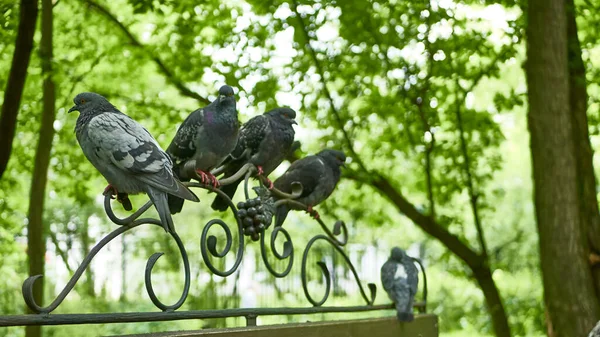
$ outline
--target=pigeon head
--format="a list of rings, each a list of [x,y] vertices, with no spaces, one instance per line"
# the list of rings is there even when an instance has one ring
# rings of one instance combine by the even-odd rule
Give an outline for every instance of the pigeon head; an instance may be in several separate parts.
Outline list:
[[[83,114],[87,112],[94,111],[101,109],[104,109],[104,111],[110,111],[116,108],[104,97],[96,93],[90,92],[84,92],[77,95],[73,100],[75,105],[68,110],[69,113],[76,110]]]
[[[398,262],[402,261],[403,259],[407,257],[405,251],[398,247],[394,247],[391,251],[391,259],[392,259]]]
[[[328,164],[336,167],[343,166],[345,167],[345,163],[346,157],[344,153],[340,151],[336,150],[329,149],[325,149],[316,155],[324,159]]]
[[[219,94],[217,99],[219,103],[220,104],[224,104],[231,105],[231,104],[235,105],[235,100],[233,88],[227,85],[223,85],[219,90]]]
[[[297,123],[295,120],[296,116],[296,112],[293,109],[285,107],[283,108],[278,108],[271,110],[270,111],[265,114],[267,114],[283,122],[288,124],[297,125]]]

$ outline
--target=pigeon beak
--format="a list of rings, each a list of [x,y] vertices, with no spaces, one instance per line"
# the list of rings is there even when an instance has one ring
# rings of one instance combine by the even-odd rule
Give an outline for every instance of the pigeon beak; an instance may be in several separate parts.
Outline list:
[[[72,107],[68,110],[68,113],[70,113],[74,111],[78,110],[78,106],[76,105]]]
[[[291,123],[293,125],[298,125],[298,123],[294,120],[292,118]]]
[[[226,98],[226,96],[224,95],[219,95],[219,102],[223,102]]]

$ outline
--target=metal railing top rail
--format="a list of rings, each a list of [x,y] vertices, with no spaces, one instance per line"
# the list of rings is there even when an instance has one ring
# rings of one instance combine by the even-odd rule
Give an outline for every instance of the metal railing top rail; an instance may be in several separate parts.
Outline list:
[[[393,305],[373,305],[376,294],[376,285],[370,282],[365,289],[350,259],[343,249],[348,242],[348,229],[343,221],[337,221],[331,230],[320,217],[314,217],[325,234],[319,234],[310,239],[302,254],[301,269],[302,288],[307,299],[314,307],[308,308],[268,308],[189,311],[177,311],[184,303],[189,293],[191,278],[189,259],[184,245],[176,232],[169,233],[177,244],[184,266],[184,286],[180,298],[172,305],[165,304],[160,301],[153,290],[151,274],[154,266],[163,253],[155,253],[148,259],[145,270],[145,285],[149,296],[154,305],[164,312],[69,314],[50,314],[62,303],[75,286],[98,252],[112,240],[130,230],[145,224],[161,226],[160,220],[150,218],[139,218],[153,205],[149,201],[130,216],[120,219],[112,209],[111,196],[107,195],[104,201],[105,212],[110,220],[119,227],[103,237],[90,251],[57,297],[48,305],[44,307],[37,304],[33,294],[33,285],[42,275],[31,276],[24,281],[22,289],[25,302],[35,315],[0,316],[0,326],[77,324],[135,322],[206,318],[239,317],[249,317],[261,315],[280,315],[369,311],[391,309]],[[263,187],[268,185],[266,178],[259,175],[260,186],[252,188],[258,196],[250,199],[248,188],[250,177],[257,171],[253,165],[245,165],[234,177],[244,177],[244,193],[247,201],[238,203],[237,207],[229,197],[219,189],[210,185],[193,182],[185,184],[190,187],[206,189],[219,195],[226,201],[235,218],[236,226],[231,227],[221,219],[211,219],[203,228],[200,241],[200,249],[203,261],[213,274],[226,277],[234,273],[240,265],[244,254],[245,236],[249,237],[260,245],[260,252],[266,269],[275,277],[282,278],[290,273],[294,260],[294,248],[291,237],[283,226],[273,226],[269,239],[265,239],[277,206],[285,202],[291,209],[309,211],[307,206],[295,200],[302,193],[302,186],[294,182],[291,194]],[[316,263],[325,284],[324,296],[316,299],[310,295],[307,269],[309,252],[317,241],[327,243],[343,257],[343,262],[351,272],[366,306],[339,307],[321,307],[328,299],[331,288],[331,274],[326,263],[320,261]],[[424,267],[419,260],[413,258],[420,268],[423,279],[423,300],[415,305],[422,313],[426,312],[427,292],[427,280]],[[232,250],[236,251],[233,266],[225,270],[218,269],[212,260],[225,258]],[[217,245],[217,237],[208,233],[215,224],[223,232],[226,240],[225,244]],[[268,251],[278,260],[287,263],[281,272],[276,270],[267,259]],[[238,240],[235,248],[232,232],[237,232]],[[233,183],[232,179],[220,180],[222,185]],[[277,237],[283,237],[285,241],[280,245],[276,245]],[[283,251],[277,250],[277,246],[283,246]]]
[[[68,325],[91,324],[124,323],[200,319],[209,319],[239,317],[245,317],[250,325],[259,316],[296,315],[331,313],[353,313],[386,310],[395,310],[394,304],[355,306],[322,307],[288,308],[252,308],[205,310],[177,311],[149,312],[107,313],[65,314],[48,314],[26,315],[0,316],[0,327],[42,325]],[[425,302],[414,303],[414,308],[421,309],[425,307]]]

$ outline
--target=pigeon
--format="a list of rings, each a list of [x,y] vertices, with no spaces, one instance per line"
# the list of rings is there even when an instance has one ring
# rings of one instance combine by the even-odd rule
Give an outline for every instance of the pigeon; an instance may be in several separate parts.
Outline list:
[[[589,337],[600,337],[600,321],[598,321],[594,328],[590,332],[588,336]]]
[[[236,147],[224,163],[225,167],[223,178],[227,178],[235,174],[248,162],[257,167],[259,175],[267,176],[280,165],[291,148],[294,141],[295,132],[292,125],[297,124],[295,120],[296,112],[292,109],[284,107],[274,109],[251,119],[242,126]],[[237,181],[222,187],[220,189],[232,199],[242,178]],[[223,211],[228,208],[228,204],[221,196],[216,196],[211,207],[216,210]]]
[[[203,184],[211,182],[214,187],[218,187],[218,181],[209,171],[221,164],[234,149],[237,143],[239,128],[239,124],[234,93],[232,87],[225,85],[220,88],[218,97],[206,107],[193,111],[182,123],[167,150],[174,163],[174,170],[180,181],[190,181],[186,167],[192,167],[200,177]],[[172,214],[180,212],[182,208],[184,200],[180,198],[169,197],[169,206]]]
[[[105,98],[97,93],[85,92],[77,95],[73,100],[75,104],[68,112],[76,111],[80,112],[75,128],[76,137],[86,157],[101,174],[105,177],[109,184],[103,194],[118,195],[121,199],[124,194],[135,194],[144,192],[148,195],[157,210],[164,228],[169,233],[175,233],[174,224],[168,209],[167,196],[172,195],[196,202],[200,200],[173,175],[171,160],[148,131],[134,120],[120,111]]]
[[[329,149],[325,149],[317,154],[293,162],[286,172],[274,182],[274,187],[283,192],[288,193],[292,193],[292,185],[295,181],[301,183],[303,188],[300,196],[294,200],[307,205],[307,211],[315,218],[319,219],[319,214],[312,207],[317,205],[327,199],[332,193],[340,179],[341,175],[341,171],[340,166],[345,166],[346,155],[343,152]],[[290,205],[282,204],[277,207],[276,212],[276,226],[282,225],[290,209]]]
[[[391,251],[391,257],[385,262],[381,268],[381,281],[384,289],[387,293],[389,297],[395,304],[397,312],[397,317],[399,321],[408,322],[412,321],[414,317],[412,308],[418,285],[418,271],[414,264],[412,258],[407,255],[404,250],[394,247]]]

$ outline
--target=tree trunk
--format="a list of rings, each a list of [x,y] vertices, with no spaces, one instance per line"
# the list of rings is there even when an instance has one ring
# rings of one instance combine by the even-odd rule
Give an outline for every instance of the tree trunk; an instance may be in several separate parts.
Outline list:
[[[0,179],[6,169],[10,155],[17,122],[17,117],[30,59],[30,55],[33,47],[33,38],[35,30],[38,10],[38,0],[21,0],[20,5],[20,18],[11,67],[4,96],[0,119]]]
[[[43,84],[43,108],[39,139],[35,159],[30,196],[28,216],[28,243],[29,275],[43,274],[44,269],[45,241],[43,215],[46,183],[54,130],[53,124],[55,120],[55,88],[52,76],[52,30],[53,26],[52,7],[52,0],[42,0],[42,15],[40,53],[42,62]],[[43,278],[34,284],[33,292],[36,302],[41,304],[43,300]],[[26,331],[26,337],[41,336],[41,326],[27,326]]]
[[[490,268],[486,266],[484,267],[472,267],[473,274],[484,295],[486,305],[492,319],[492,325],[496,336],[511,336],[510,327],[508,323],[507,317],[500,294],[494,282]]]
[[[80,240],[82,247],[82,256],[85,257],[89,254],[90,250],[89,222],[90,215],[85,213],[84,219],[81,224],[82,225],[79,229]],[[86,268],[85,275],[86,275],[85,286],[85,291],[87,295],[91,298],[95,298],[95,291],[94,274],[92,268]]]
[[[585,74],[585,67],[582,59],[580,42],[578,38],[578,31],[576,21],[574,0],[567,0],[567,29],[570,99],[571,117],[573,125],[574,152],[577,160],[577,171],[581,210],[584,232],[588,237],[590,252],[600,255],[600,213],[596,193],[596,179],[593,164],[593,153],[589,137],[587,110],[587,103],[588,97],[586,89],[587,85]],[[600,268],[592,269],[597,296],[600,299]]]
[[[528,125],[530,130],[536,216],[538,225],[542,274],[545,299],[552,327],[557,337],[586,336],[600,317],[600,308],[594,288],[592,275],[587,262],[587,236],[583,226],[586,219],[581,212],[580,206],[583,202],[578,185],[578,165],[574,149],[577,143],[572,138],[577,129],[571,114],[567,30],[568,23],[565,2],[561,0],[531,0],[528,6],[528,21],[527,34],[528,38],[526,71],[529,95]]]

